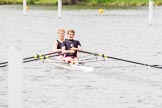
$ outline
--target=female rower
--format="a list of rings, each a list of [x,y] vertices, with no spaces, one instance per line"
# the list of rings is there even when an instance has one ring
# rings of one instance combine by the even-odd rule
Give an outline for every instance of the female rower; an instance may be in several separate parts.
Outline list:
[[[64,39],[65,34],[65,30],[63,28],[59,28],[61,29],[58,29],[58,39],[54,42],[53,49],[54,52],[60,52],[60,54],[62,50],[61,47],[62,42],[66,39]],[[60,55],[60,57],[59,55],[57,59],[62,59],[63,57],[63,55]]]

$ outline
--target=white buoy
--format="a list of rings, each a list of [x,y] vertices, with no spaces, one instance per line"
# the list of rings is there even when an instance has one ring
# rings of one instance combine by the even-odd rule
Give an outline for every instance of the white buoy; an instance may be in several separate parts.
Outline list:
[[[26,13],[26,4],[27,6],[26,0],[23,0],[23,14],[25,17]]]
[[[62,10],[62,0],[58,0],[58,18],[60,19],[61,18]]]
[[[153,10],[154,0],[149,0],[149,24],[150,26],[153,22]]]
[[[8,71],[8,81],[9,79],[8,84],[9,82],[8,89],[9,89],[8,92],[9,99],[8,101],[9,107],[7,108],[23,108],[22,103],[22,85],[23,81],[22,66],[22,62],[21,53],[20,49],[14,48],[15,47],[10,47],[8,51],[8,60],[9,64]]]

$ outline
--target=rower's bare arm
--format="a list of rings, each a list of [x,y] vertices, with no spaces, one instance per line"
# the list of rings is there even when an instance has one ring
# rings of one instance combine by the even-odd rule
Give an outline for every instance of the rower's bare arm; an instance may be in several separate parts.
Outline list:
[[[57,47],[58,43],[56,41],[54,42],[53,51],[56,51],[57,49]]]
[[[63,50],[61,49],[57,49],[58,42],[57,44],[56,40],[54,43],[53,50],[55,52],[61,52]]]
[[[82,50],[80,44],[78,47],[78,51]]]

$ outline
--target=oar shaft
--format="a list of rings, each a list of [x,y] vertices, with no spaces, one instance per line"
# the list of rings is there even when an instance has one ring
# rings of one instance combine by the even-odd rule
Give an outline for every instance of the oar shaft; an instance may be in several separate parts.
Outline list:
[[[58,53],[60,53],[60,51],[56,51],[54,52],[43,54],[36,54],[35,56],[24,58],[23,60],[31,59],[36,58],[38,58],[42,56],[52,55]]]
[[[0,66],[1,67],[5,67],[9,65],[7,64],[3,65]]]
[[[102,54],[99,54],[86,51],[79,51],[81,52],[89,54],[96,56],[99,56],[105,58],[109,58],[117,60],[131,63],[141,65],[155,68],[162,69],[162,66],[156,65],[152,65],[138,62],[124,59],[113,57]]]
[[[34,59],[23,61],[23,63],[27,63],[28,62],[40,60],[41,59],[38,58]]]
[[[65,54],[66,53],[59,53],[61,54],[52,55],[52,54],[49,56],[40,56],[39,58],[35,58],[28,60],[24,60],[23,63],[34,61],[47,59],[51,57],[53,57]]]
[[[1,65],[9,63],[7,62],[3,62],[1,63],[0,64]]]
[[[53,52],[44,54],[36,55],[31,57],[23,58],[23,63],[24,63],[37,60],[41,59],[46,56],[51,55],[55,55],[53,54],[59,55],[56,53],[60,53],[60,51],[55,51],[57,52]],[[0,62],[0,67],[4,67],[8,66],[8,62],[2,62],[1,64]]]
[[[58,54],[56,55],[44,56],[40,56],[39,58],[35,58],[28,60],[24,60],[23,63],[34,61],[47,59],[51,57],[54,57],[60,55]]]
[[[108,56],[108,58],[109,58],[122,61],[136,64],[145,66],[157,68],[162,69],[162,67],[158,67],[154,65],[147,64],[133,61],[122,59],[114,57]]]

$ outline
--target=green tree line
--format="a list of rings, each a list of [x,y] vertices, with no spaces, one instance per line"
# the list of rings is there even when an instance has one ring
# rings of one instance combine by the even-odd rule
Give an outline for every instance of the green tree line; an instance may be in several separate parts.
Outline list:
[[[68,5],[77,5],[75,4],[80,5],[104,5],[119,6],[139,6],[148,5],[149,1],[150,0],[62,0],[63,4]],[[26,1],[30,4],[54,4],[56,5],[58,1],[59,0],[28,0]],[[0,4],[22,4],[22,1],[24,0],[0,0]],[[162,5],[162,0],[153,0],[155,1],[155,5]]]

